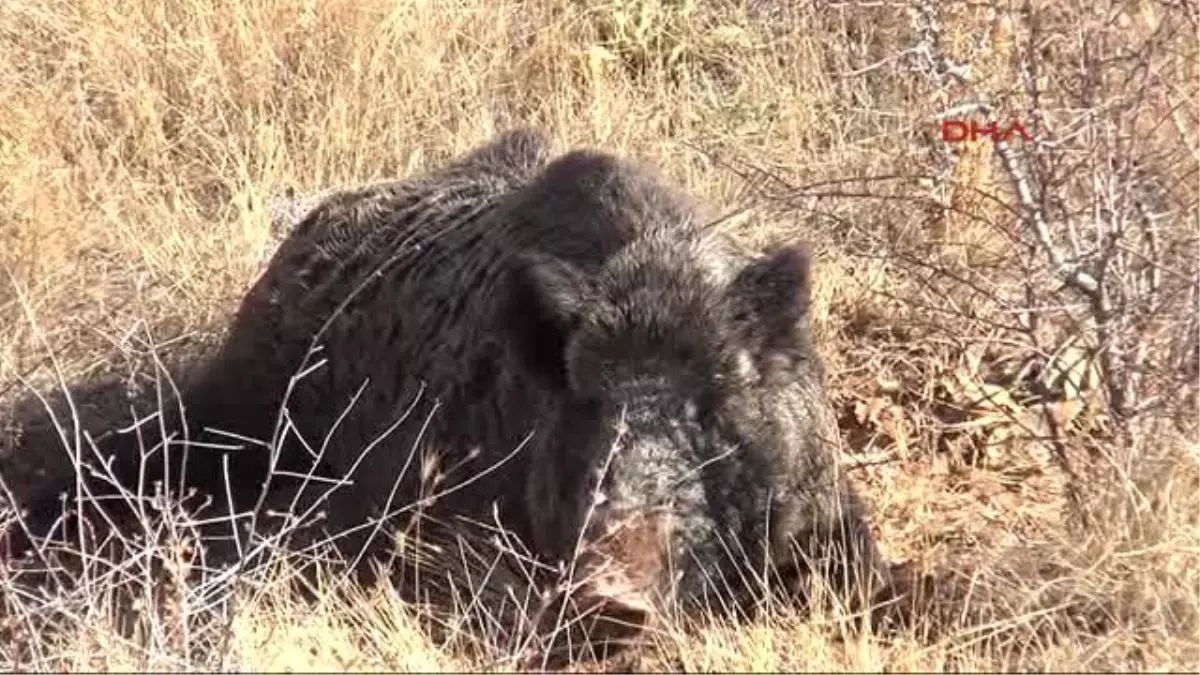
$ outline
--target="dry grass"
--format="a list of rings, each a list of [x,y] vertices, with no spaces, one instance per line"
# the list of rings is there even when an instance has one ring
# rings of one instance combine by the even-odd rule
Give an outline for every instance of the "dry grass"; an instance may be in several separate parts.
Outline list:
[[[1195,4],[1143,0],[1105,5],[1034,1],[1031,15],[1006,3],[558,0],[466,2],[357,0],[9,0],[0,6],[0,395],[6,401],[101,375],[142,387],[159,354],[180,358],[210,347],[272,248],[269,201],[292,186],[302,193],[412,172],[459,153],[518,123],[542,127],[562,145],[588,144],[640,156],[713,205],[752,210],[734,226],[748,246],[797,236],[814,241],[819,257],[814,321],[837,399],[854,479],[865,491],[886,555],[974,582],[929,619],[942,629],[935,639],[841,638],[840,618],[776,616],[750,626],[667,632],[645,656],[644,668],[698,670],[1196,670],[1198,625],[1196,371],[1197,36]],[[515,667],[429,641],[411,612],[381,590],[301,608],[269,584],[251,584],[217,630],[156,613],[141,643],[116,636],[106,615],[100,576],[52,633],[26,615],[8,626],[19,636],[0,648],[4,668],[115,670],[225,667],[255,670],[428,670]],[[1094,259],[1110,240],[1097,226],[1135,212],[1125,187],[1153,186],[1159,215],[1141,244],[1129,243],[1110,267],[1109,321],[1100,321],[1061,295],[999,150],[986,140],[951,148],[937,140],[936,113],[987,96],[997,119],[1026,119],[1038,109],[1063,143],[1038,149],[1033,169],[1049,198],[1039,201],[1058,237]],[[64,457],[5,456],[4,481],[21,498],[41,465],[67,461]],[[98,394],[81,419],[93,425],[126,404]],[[1049,375],[1068,353],[1096,359],[1057,378]],[[1144,356],[1136,363],[1101,358],[1119,343]],[[1158,282],[1140,282],[1144,250],[1152,251]],[[972,66],[958,80],[939,58]],[[1116,395],[1135,391],[1140,409]]]

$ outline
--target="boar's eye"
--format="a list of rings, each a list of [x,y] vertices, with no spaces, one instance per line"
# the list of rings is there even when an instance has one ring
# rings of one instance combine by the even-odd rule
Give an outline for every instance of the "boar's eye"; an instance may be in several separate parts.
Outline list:
[[[716,396],[710,392],[702,392],[686,402],[684,406],[684,415],[687,421],[696,423],[702,426],[708,426],[716,423]]]

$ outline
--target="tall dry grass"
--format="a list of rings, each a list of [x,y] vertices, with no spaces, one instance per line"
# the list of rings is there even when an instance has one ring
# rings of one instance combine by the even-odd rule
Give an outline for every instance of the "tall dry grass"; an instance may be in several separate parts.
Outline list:
[[[28,395],[107,376],[107,385],[78,394],[73,418],[96,430],[130,414],[120,390],[148,388],[162,358],[182,360],[209,349],[272,249],[272,199],[417,172],[517,124],[542,127],[563,146],[594,145],[646,159],[705,201],[744,215],[730,224],[749,247],[794,237],[812,240],[819,255],[814,319],[849,451],[845,460],[870,506],[886,555],[960,581],[930,613],[938,637],[885,640],[843,633],[840,618],[778,615],[747,626],[666,632],[645,655],[645,668],[697,670],[1197,670],[1197,405],[1197,34],[1195,3],[1144,0],[1116,3],[819,2],[622,0],[502,2],[318,0],[7,0],[0,9],[0,393],[18,423],[41,403]],[[172,611],[146,612],[132,638],[115,630],[105,584],[117,577],[98,571],[74,598],[41,603],[62,610],[56,618],[27,597],[6,621],[0,659],[8,668],[112,670],[238,667],[252,670],[513,668],[512,662],[431,642],[409,609],[381,590],[300,606],[262,576],[247,584],[215,625],[200,625],[188,614],[215,601],[183,586]],[[937,120],[945,114],[1037,123],[1033,144],[942,143]],[[5,436],[4,482],[19,501],[43,469],[62,469],[67,452],[18,453],[32,431],[13,427]]]

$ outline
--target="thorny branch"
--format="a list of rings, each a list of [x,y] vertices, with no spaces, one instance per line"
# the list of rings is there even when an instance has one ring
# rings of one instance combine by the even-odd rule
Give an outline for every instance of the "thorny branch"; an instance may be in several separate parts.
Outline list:
[[[1015,41],[1014,90],[1001,95],[1023,98],[1026,124],[1035,123],[1035,137],[1018,150],[1006,139],[995,139],[994,150],[1020,212],[1020,221],[1051,274],[1086,300],[1094,353],[1104,374],[1110,413],[1127,437],[1132,432],[1127,426],[1161,394],[1145,390],[1149,349],[1146,331],[1163,316],[1154,316],[1164,305],[1164,276],[1173,273],[1162,233],[1178,228],[1183,209],[1152,208],[1147,201],[1164,202],[1165,171],[1173,166],[1140,130],[1154,109],[1149,97],[1163,78],[1149,64],[1170,47],[1172,6],[1160,5],[1165,17],[1133,53],[1105,53],[1107,35],[1114,27],[1119,7],[1093,13],[1081,7],[1067,23],[1048,15],[1056,8],[1026,2],[1016,11],[987,6],[993,22],[1001,11],[1014,26],[1025,29],[1025,39]],[[957,63],[942,54],[943,4],[917,0],[909,8],[926,66],[919,68],[936,92],[970,90],[971,62]],[[969,102],[953,105],[934,118],[943,119],[975,114],[994,120],[998,112],[986,92],[970,92]],[[1082,44],[1081,57],[1071,70],[1046,62],[1045,46],[1068,39]],[[1195,271],[1177,274],[1190,288],[1197,286]],[[1056,130],[1049,121],[1065,112],[1069,122]],[[1132,227],[1141,229],[1141,242],[1130,242]],[[1032,299],[1046,291],[1029,286],[1026,295]],[[1190,331],[1195,324],[1194,316],[1186,321]],[[1167,115],[1176,120],[1174,107]]]

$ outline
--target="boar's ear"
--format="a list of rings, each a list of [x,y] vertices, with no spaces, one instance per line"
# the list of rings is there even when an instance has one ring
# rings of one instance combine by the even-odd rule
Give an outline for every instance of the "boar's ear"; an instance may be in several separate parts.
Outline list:
[[[591,295],[591,286],[582,272],[567,262],[546,256],[527,255],[518,258],[511,269],[507,286],[507,300],[502,319],[511,349],[522,364],[551,387],[564,389],[567,385],[565,350],[569,335],[578,324],[579,318]]]
[[[729,291],[734,313],[739,323],[749,330],[765,339],[768,347],[778,345],[781,339],[785,344],[803,328],[810,302],[810,251],[806,244],[795,244],[777,249],[753,261],[740,271],[731,284]]]

